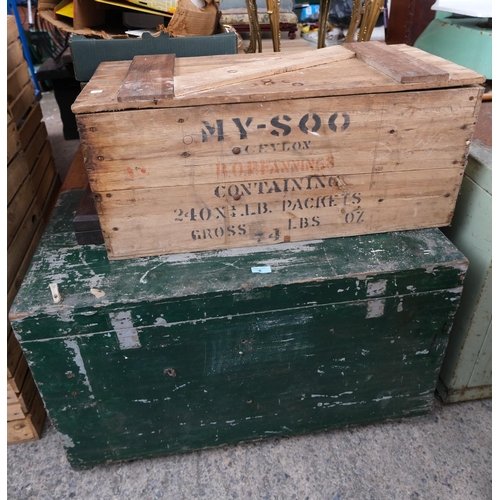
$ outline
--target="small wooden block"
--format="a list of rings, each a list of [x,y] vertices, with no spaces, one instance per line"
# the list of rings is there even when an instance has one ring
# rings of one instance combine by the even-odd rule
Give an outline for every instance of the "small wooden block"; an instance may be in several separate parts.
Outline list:
[[[375,42],[361,42],[344,44],[345,47],[355,52],[357,58],[400,83],[436,82],[449,81],[449,74],[445,71],[402,52],[396,48]]]
[[[167,99],[172,99],[174,94],[174,72],[175,54],[164,54],[160,55],[142,55],[134,57],[126,76],[118,92],[117,97],[118,102],[149,101],[159,101]]]

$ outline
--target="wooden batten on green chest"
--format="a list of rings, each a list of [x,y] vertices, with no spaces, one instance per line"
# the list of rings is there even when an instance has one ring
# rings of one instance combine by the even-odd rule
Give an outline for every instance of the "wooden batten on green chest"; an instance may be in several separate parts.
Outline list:
[[[172,60],[163,55],[161,60],[144,57],[139,61],[103,63],[74,103],[88,174],[110,259],[301,241],[309,239],[445,226],[451,221],[483,92],[481,75],[414,48],[368,42],[322,49],[301,54],[260,54],[176,59],[169,77]]]
[[[436,229],[386,233],[246,248],[147,257],[127,260],[108,260],[104,245],[77,245],[71,221],[83,193],[77,190],[63,194],[9,314],[13,330],[22,347],[52,423],[63,437],[69,461],[75,469],[108,462],[156,456],[279,436],[287,436],[420,415],[432,410],[435,387],[468,265],[464,256]],[[54,302],[49,286],[56,283],[61,301]]]

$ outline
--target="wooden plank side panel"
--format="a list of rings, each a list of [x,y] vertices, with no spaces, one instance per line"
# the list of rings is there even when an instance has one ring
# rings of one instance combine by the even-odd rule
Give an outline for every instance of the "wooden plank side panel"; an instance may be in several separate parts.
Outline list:
[[[43,117],[41,107],[39,102],[36,102],[33,106],[28,115],[23,122],[19,130],[19,135],[21,142],[22,148],[25,149],[27,148],[31,139],[35,133]]]
[[[27,65],[22,64],[18,66],[12,73],[8,75],[7,80],[7,103],[9,104],[13,103],[16,98],[21,92],[25,85],[29,83],[30,79],[29,71]]]
[[[36,130],[27,146],[24,149],[29,168],[31,173],[36,163],[38,157],[42,149],[45,145],[48,137],[47,130],[44,122],[40,122]]]
[[[36,395],[38,391],[36,386],[32,375],[29,370],[26,378],[20,392],[19,391],[18,398],[19,403],[22,409],[25,414],[29,413],[34,400]]]
[[[21,148],[21,143],[18,131],[15,122],[12,120],[7,122],[7,163],[10,163],[14,157]]]
[[[7,351],[7,377],[12,378],[14,377],[19,363],[22,356],[22,351],[20,345],[15,336],[13,332],[9,320],[8,323],[8,328]],[[22,379],[18,375],[13,385],[15,391],[19,392],[19,389],[22,384],[24,377]]]
[[[17,394],[13,387],[9,382],[9,380],[7,380],[7,404],[12,403],[17,401]]]
[[[60,180],[59,175],[55,168],[54,160],[50,156],[45,172],[38,188],[38,191],[36,195],[40,205],[42,217],[48,222],[53,206],[56,201],[56,196],[60,186]]]
[[[9,289],[13,283],[24,259],[27,251],[31,246],[32,241],[41,221],[41,215],[38,203],[35,199],[27,212],[27,213],[20,227],[7,250],[7,288]]]
[[[316,176],[235,184],[211,184],[181,187],[98,193],[96,204],[110,259],[172,253],[300,241],[313,239],[443,226],[450,224],[464,169],[458,168],[410,171],[397,173],[357,174],[338,176]]]
[[[7,203],[9,204],[14,196],[17,192],[29,173],[28,166],[25,156],[23,151],[19,151],[15,158],[8,164],[7,181]]]
[[[52,158],[52,153],[50,141],[46,140],[43,145],[37,158],[34,166],[31,171],[31,176],[33,184],[34,189],[38,196],[39,189],[50,161]],[[39,201],[43,202],[44,198],[42,197]]]
[[[8,288],[7,301],[7,308],[9,310],[20,288],[27,271],[31,263],[32,258],[37,248],[43,234],[46,225],[44,220],[42,218],[42,222],[38,226],[28,247],[25,251],[24,257],[19,265],[11,284]],[[27,371],[27,364],[23,355],[21,362]],[[37,207],[39,201],[35,200]],[[14,266],[13,266],[13,272],[15,271]]]
[[[7,74],[12,73],[18,66],[22,64],[26,64],[23,53],[22,45],[20,40],[17,39],[7,46]]]
[[[19,124],[35,101],[35,91],[34,86],[31,79],[24,87],[20,93],[14,101],[8,106],[11,110],[16,124]]]
[[[11,379],[7,378],[7,404],[11,405],[18,404],[21,408],[23,413],[25,414],[29,413],[31,407],[34,400],[35,396],[38,391],[35,384],[33,377],[29,369],[26,373],[24,380],[20,387],[18,384],[12,383]]]
[[[7,208],[7,246],[9,246],[17,233],[29,209],[32,205],[35,198],[35,192],[31,176],[27,176],[21,187]],[[37,212],[33,212],[31,216],[37,216]]]
[[[42,216],[46,225],[50,220],[52,212],[57,202],[57,198],[59,193],[61,189],[61,180],[59,174],[55,168],[54,160],[51,158],[51,162],[47,171],[45,181],[49,186],[45,197],[45,200],[41,208],[42,212]],[[48,179],[51,179],[50,186]]]
[[[7,18],[7,46],[8,46],[13,43],[18,39],[19,35],[19,34],[16,21],[14,16],[12,15],[8,15]]]
[[[8,378],[9,383],[16,392],[19,393],[23,385],[25,379],[29,370],[28,364],[26,359],[22,351],[14,371],[12,372],[8,369],[8,375],[11,374]]]
[[[120,113],[108,113],[78,116],[90,184],[95,192],[205,183],[238,183],[310,175],[343,175],[351,173],[372,173],[463,166],[477,115],[476,105],[479,89],[472,88],[385,95],[348,96],[298,100],[287,103],[271,102],[264,107],[243,103],[232,105],[154,110],[139,110]]]

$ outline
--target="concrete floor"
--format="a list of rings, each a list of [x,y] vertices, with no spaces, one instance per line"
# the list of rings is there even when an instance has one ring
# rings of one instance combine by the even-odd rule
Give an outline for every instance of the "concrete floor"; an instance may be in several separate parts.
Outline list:
[[[434,410],[426,417],[306,436],[280,439],[171,456],[96,467],[88,471],[78,472],[71,469],[66,460],[62,442],[54,428],[48,423],[41,440],[8,447],[8,500],[53,500],[74,499],[83,500],[148,499],[182,500],[203,499],[215,500],[238,499],[280,500],[486,500],[492,498],[491,466],[492,462],[491,428],[492,408],[491,399],[444,406],[436,400]]]
[[[60,436],[48,419],[41,440],[33,442],[9,446],[7,452],[7,499],[12,500],[59,500],[67,499],[90,500],[124,499],[129,500],[147,499],[188,500],[202,498],[212,500],[238,499],[363,500],[486,500],[492,498],[492,403],[490,399],[445,405],[436,398],[432,412],[424,417],[298,437],[286,438],[165,457],[96,467],[87,471],[73,471],[68,464]],[[64,178],[80,141],[63,140],[59,111],[51,92],[44,94],[41,103],[57,167]]]

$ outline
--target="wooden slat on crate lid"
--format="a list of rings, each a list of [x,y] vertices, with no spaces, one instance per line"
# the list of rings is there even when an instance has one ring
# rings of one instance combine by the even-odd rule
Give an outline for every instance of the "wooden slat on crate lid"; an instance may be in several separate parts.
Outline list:
[[[355,52],[357,58],[400,83],[441,82],[449,80],[449,74],[445,71],[437,67],[427,63],[408,54],[403,53],[395,47],[386,45],[380,42],[375,41],[371,42],[361,42],[344,44],[345,47]]]
[[[162,54],[160,55],[140,55],[133,58],[126,76],[122,83],[117,95],[118,102],[151,101],[159,101],[172,99],[174,92],[174,72],[175,54]]]
[[[308,68],[348,59],[355,57],[354,53],[339,46],[333,46],[313,51],[307,51],[282,55],[263,61],[257,60],[247,64],[233,65],[197,73],[192,73],[175,77],[175,96],[178,97],[237,83]]]

